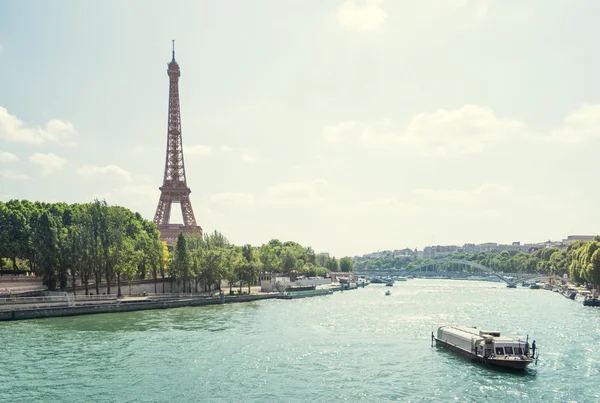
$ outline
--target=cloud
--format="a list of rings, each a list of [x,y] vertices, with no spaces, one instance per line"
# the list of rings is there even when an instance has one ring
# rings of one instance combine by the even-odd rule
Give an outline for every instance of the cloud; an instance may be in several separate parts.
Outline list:
[[[518,191],[509,186],[493,183],[486,183],[474,188],[466,189],[415,189],[412,193],[416,203],[426,208],[427,210],[445,215],[458,214],[469,216],[483,215],[488,216],[509,216],[514,215],[515,210],[524,211],[528,209],[538,210],[544,206],[548,207],[549,201],[543,195]]]
[[[12,171],[8,170],[0,170],[0,177],[13,180],[21,180],[30,179],[27,175],[19,173],[16,173]]]
[[[585,104],[576,110],[566,115],[560,127],[552,132],[551,139],[554,141],[573,144],[580,143],[595,139],[600,139],[600,104]]]
[[[558,128],[543,132],[529,128],[519,120],[497,116],[491,108],[475,105],[465,105],[458,109],[451,110],[441,109],[431,112],[425,112],[415,115],[404,129],[398,128],[390,118],[373,123],[367,122],[343,121],[337,124],[325,126],[322,131],[322,140],[324,144],[333,146],[348,143],[354,143],[364,148],[417,155],[427,157],[446,157],[478,153],[501,144],[507,144],[512,141],[529,139],[537,141],[546,141],[567,144],[580,144],[600,139],[600,104],[585,104],[565,116]]]
[[[0,163],[9,162],[19,161],[19,160],[18,156],[8,152],[4,152],[0,151]]]
[[[442,109],[432,112],[420,113],[413,117],[406,128],[402,130],[395,127],[392,121],[388,119],[373,123],[342,122],[332,126],[326,126],[323,130],[322,136],[325,143],[338,143],[344,141],[353,141],[365,148],[384,150],[392,152],[404,152],[424,156],[435,157],[477,153],[499,142],[511,139],[515,136],[523,133],[524,124],[516,120],[497,117],[491,108],[474,105],[465,105],[459,109],[453,110]]]
[[[189,155],[202,156],[207,155],[211,153],[211,148],[207,146],[203,145],[193,145],[189,146],[184,146],[184,151],[185,155]]]
[[[391,214],[395,214],[400,213],[405,214],[412,213],[416,210],[416,206],[410,203],[400,201],[394,198],[383,198],[381,199],[376,199],[359,202],[357,205],[357,210],[361,212],[367,212],[371,213],[373,212]]]
[[[424,200],[445,203],[472,204],[477,204],[483,201],[492,201],[496,200],[500,197],[505,198],[509,196],[513,193],[511,188],[498,184],[482,184],[481,186],[471,189],[441,189],[421,188],[413,190],[412,194],[422,201]]]
[[[210,201],[214,203],[242,204],[251,204],[255,202],[255,198],[251,193],[243,192],[225,192],[223,193],[218,193],[210,196]]]
[[[322,137],[325,142],[334,144],[339,143],[344,141],[355,131],[359,124],[355,121],[344,121],[334,125],[325,126],[322,131]]]
[[[242,153],[242,161],[249,164],[254,164],[258,162],[258,160],[256,156],[254,151],[250,150],[244,150]]]
[[[321,178],[317,178],[319,179],[316,179],[311,182],[312,186],[316,188],[321,187],[325,187],[329,186],[329,184],[327,180]]]
[[[324,201],[324,199],[320,194],[319,188],[327,187],[327,181],[320,179],[310,183],[296,182],[280,183],[269,187],[266,192],[265,197],[266,203],[289,205],[312,205],[320,203]]]
[[[98,166],[90,165],[86,165],[77,169],[77,175],[84,177],[89,177],[106,176],[119,177],[127,181],[132,181],[132,176],[130,172],[116,165]]]
[[[35,153],[29,157],[29,161],[33,164],[38,166],[42,168],[42,176],[50,176],[56,171],[63,169],[66,163],[65,159],[57,156],[53,153],[43,154],[39,153]]]
[[[350,29],[355,29],[361,31],[375,31],[381,29],[384,25],[387,18],[387,14],[381,7],[382,0],[368,0],[358,1],[348,0],[339,5],[337,16],[337,21],[343,26]]]
[[[47,141],[54,142],[64,146],[74,146],[75,142],[71,139],[75,132],[71,123],[55,119],[48,121],[44,127],[36,126],[29,126],[25,124],[14,115],[10,115],[6,109],[0,106],[0,139],[12,142],[22,142],[36,145],[40,145]]]
[[[221,151],[225,152],[229,152],[232,151],[232,147],[231,147],[227,145],[221,145]]]
[[[440,12],[445,14],[454,10],[466,12],[474,16],[478,19],[483,19],[487,16],[489,8],[489,0],[420,0],[414,4],[420,11],[429,15],[440,13]]]

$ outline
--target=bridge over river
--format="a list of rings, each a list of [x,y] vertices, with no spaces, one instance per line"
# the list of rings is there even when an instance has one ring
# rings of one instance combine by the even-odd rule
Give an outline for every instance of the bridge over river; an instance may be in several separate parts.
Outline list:
[[[508,273],[501,273],[481,264],[476,262],[458,259],[438,259],[424,262],[408,270],[404,269],[398,270],[394,269],[388,270],[375,270],[359,272],[358,274],[363,276],[384,277],[396,277],[412,275],[418,277],[436,277],[459,278],[465,278],[484,275],[488,277],[494,277],[509,284],[515,284],[521,282],[528,282],[550,277],[544,274]]]

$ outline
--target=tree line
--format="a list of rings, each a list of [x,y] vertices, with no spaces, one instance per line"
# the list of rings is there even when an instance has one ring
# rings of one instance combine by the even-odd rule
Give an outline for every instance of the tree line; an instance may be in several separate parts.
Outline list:
[[[75,293],[75,286],[81,284],[87,296],[94,288],[97,295],[105,286],[105,293],[111,294],[111,285],[116,281],[118,295],[121,295],[121,282],[125,281],[130,285],[134,278],[154,278],[157,293],[157,278],[162,278],[165,293],[164,279],[177,283],[179,290],[209,291],[219,288],[222,279],[231,285],[237,282],[249,286],[256,284],[260,271],[277,272],[290,275],[323,276],[332,271],[353,271],[353,261],[348,257],[338,259],[322,254],[316,254],[311,247],[304,247],[293,241],[282,242],[275,239],[257,248],[250,245],[238,246],[232,244],[218,231],[203,235],[179,236],[171,253],[163,241],[155,224],[145,219],[139,214],[118,206],[109,206],[104,200],[83,204],[47,203],[12,200],[6,203],[0,202],[0,273],[10,266],[15,274],[28,271],[36,274],[50,290],[64,290],[70,285]]]
[[[476,262],[492,269],[497,272],[507,273],[553,275],[562,276],[566,273],[570,279],[578,283],[584,283],[600,285],[600,236],[597,236],[593,241],[578,241],[571,244],[564,250],[559,250],[555,248],[543,248],[532,252],[498,251],[474,253],[455,253],[438,259],[448,258],[458,259]]]
[[[227,280],[231,292],[234,283],[239,283],[240,292],[244,285],[249,287],[257,283],[260,272],[280,273],[291,277],[302,275],[311,277],[324,276],[331,272],[344,271],[353,271],[353,261],[348,257],[338,259],[322,254],[318,254],[310,247],[305,247],[293,241],[282,242],[277,239],[273,239],[259,247],[254,247],[248,244],[241,246],[232,245],[223,235],[216,232],[204,236],[194,235],[184,236],[180,234],[175,244],[171,264],[171,271],[174,278],[182,285],[184,290],[191,292],[193,288],[204,287],[205,292],[217,288],[221,284],[221,280]]]
[[[600,285],[600,236],[597,236],[593,241],[578,241],[570,245],[564,250],[559,250],[555,248],[543,248],[532,252],[504,251],[497,251],[473,253],[459,252],[437,257],[433,259],[415,260],[403,257],[389,258],[382,258],[357,262],[361,268],[391,270],[410,270],[426,262],[447,259],[457,259],[475,262],[492,269],[497,272],[505,273],[554,275],[561,276],[567,274],[574,282]],[[451,268],[449,263],[447,270]]]
[[[156,278],[161,271],[164,277],[167,266],[168,252],[166,246],[160,239],[156,226],[139,214],[118,206],[108,206],[105,201],[96,200],[92,203],[80,204],[48,203],[12,200],[6,203],[0,202],[0,268],[4,271],[7,261],[15,271],[28,271],[36,274],[49,290],[64,290],[70,284],[74,291],[77,284],[83,284],[86,296],[93,287],[98,295],[102,284],[107,294],[111,294],[111,284],[117,282],[117,293],[121,295],[121,281],[130,282],[138,275],[145,277],[151,273]]]

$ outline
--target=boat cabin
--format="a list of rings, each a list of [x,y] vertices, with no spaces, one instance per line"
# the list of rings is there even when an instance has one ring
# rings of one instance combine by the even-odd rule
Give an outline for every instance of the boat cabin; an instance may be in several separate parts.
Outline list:
[[[484,330],[463,326],[448,326],[438,329],[438,338],[472,354],[483,357],[507,357],[517,357],[526,356],[528,351],[528,346],[525,341],[517,340],[507,337],[501,335],[499,331]]]

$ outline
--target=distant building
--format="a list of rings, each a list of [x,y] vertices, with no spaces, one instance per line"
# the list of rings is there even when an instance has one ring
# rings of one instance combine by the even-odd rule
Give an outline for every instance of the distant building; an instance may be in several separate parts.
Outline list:
[[[451,245],[447,246],[438,245],[436,246],[425,247],[423,251],[423,258],[427,259],[428,258],[432,258],[446,256],[454,253],[459,252],[459,247],[455,245]]]
[[[514,241],[510,244],[500,244],[496,242],[488,242],[480,244],[466,243],[461,247],[454,245],[445,245],[427,246],[421,251],[415,249],[414,251],[407,248],[398,250],[388,251],[379,251],[353,257],[353,260],[357,262],[368,260],[373,260],[387,258],[407,257],[413,259],[419,259],[438,258],[450,255],[457,252],[472,253],[509,251],[514,252],[523,252],[527,253],[546,248],[554,248],[560,250],[565,250],[571,244],[577,241],[590,241],[594,239],[595,235],[570,235],[561,241],[548,241],[536,243],[527,243],[523,244],[519,241]]]
[[[590,241],[594,239],[596,235],[570,235],[565,239],[563,239],[563,242],[567,244],[571,244],[578,241]]]

